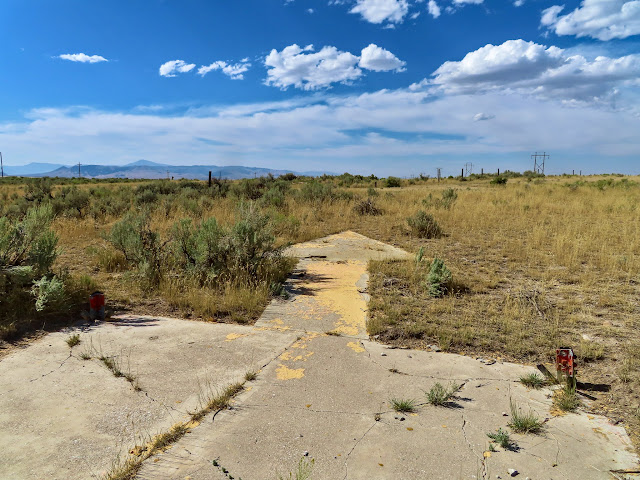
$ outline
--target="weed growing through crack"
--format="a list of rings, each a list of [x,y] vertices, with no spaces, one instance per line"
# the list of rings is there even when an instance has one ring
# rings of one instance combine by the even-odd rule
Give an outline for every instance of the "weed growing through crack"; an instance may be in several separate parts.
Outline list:
[[[566,385],[563,389],[554,392],[553,405],[557,408],[562,411],[569,412],[575,411],[580,405],[580,401],[576,394],[576,390]]]
[[[500,428],[494,433],[487,433],[487,437],[488,437],[502,448],[506,450],[510,450],[514,448],[514,445],[510,437],[509,433],[501,428]],[[493,445],[493,443],[490,443],[490,449]]]
[[[511,429],[517,433],[529,433],[536,434],[541,432],[543,428],[543,423],[531,409],[528,413],[523,412],[514,400],[510,400],[510,407],[512,420],[508,425]]]
[[[244,382],[238,382],[229,385],[216,395],[206,397],[206,401],[197,412],[190,413],[190,421],[175,424],[169,431],[155,436],[146,445],[133,447],[131,454],[124,462],[114,464],[109,472],[103,476],[100,480],[133,480],[143,464],[148,458],[176,442],[187,433],[207,414],[213,411],[219,411],[228,407],[233,397],[244,390]],[[214,460],[212,465],[220,467],[221,472],[225,474],[229,480],[234,480],[227,470],[219,465],[218,460]],[[101,355],[100,360],[104,362],[103,358],[108,358]],[[305,479],[310,477],[299,477]],[[201,394],[201,402],[203,398]]]
[[[253,381],[257,378],[258,374],[258,372],[254,370],[250,370],[246,372],[244,378],[247,382]]]
[[[80,354],[80,358],[83,360],[90,360],[92,357],[90,353],[86,351]]]
[[[80,342],[80,338],[79,334],[75,334],[70,336],[69,336],[66,341],[67,345],[71,348],[78,345]]]
[[[448,387],[444,387],[441,383],[437,382],[427,393],[427,402],[435,406],[446,406],[455,396],[460,389],[462,385],[451,383]]]
[[[224,476],[226,479],[231,480],[235,480],[235,477],[231,474],[227,468],[223,467],[220,463],[219,458],[215,458],[217,459],[212,460],[212,465],[216,467]],[[242,478],[241,477],[236,480],[242,480]]]
[[[331,331],[326,331],[325,334],[331,336],[341,336],[343,335],[339,332],[334,330],[329,330]]]
[[[392,398],[388,401],[393,410],[399,413],[410,413],[415,411],[417,406],[415,400],[411,399],[406,399]]]
[[[534,372],[520,377],[519,381],[524,385],[530,388],[536,389],[540,389],[546,384],[546,380],[541,376],[537,373]]]
[[[310,480],[315,460],[302,457],[299,462],[295,472],[290,472],[288,477],[284,477],[278,474],[277,479],[280,480]]]
[[[130,365],[127,366],[127,370],[126,372],[121,369],[120,363],[115,356],[113,357],[109,357],[104,355],[100,355],[99,359],[112,373],[116,378],[124,378],[131,384],[135,391],[141,391],[142,389],[139,384],[137,378],[132,374],[130,369]],[[81,356],[81,358],[85,358]]]

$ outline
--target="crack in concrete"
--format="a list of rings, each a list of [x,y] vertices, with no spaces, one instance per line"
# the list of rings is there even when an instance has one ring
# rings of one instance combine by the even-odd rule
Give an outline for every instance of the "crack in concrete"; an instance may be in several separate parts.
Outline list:
[[[462,424],[461,429],[464,439],[473,455],[477,457],[480,461],[482,478],[484,480],[488,479],[488,475],[486,463],[486,459],[484,457],[484,452],[482,456],[477,454],[467,436],[465,428],[467,422],[463,412],[461,415],[462,419]]]
[[[352,448],[347,455],[344,462],[345,474],[342,480],[346,480],[348,477],[348,463],[350,456],[358,445],[375,426],[378,422],[377,420],[373,422],[373,423],[356,442],[353,446]]]

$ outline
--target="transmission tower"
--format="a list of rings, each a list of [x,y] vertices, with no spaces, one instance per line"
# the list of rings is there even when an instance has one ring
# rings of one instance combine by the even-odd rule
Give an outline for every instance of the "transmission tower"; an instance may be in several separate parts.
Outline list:
[[[469,162],[466,162],[464,168],[465,166],[465,176],[467,177],[471,174],[473,173],[473,164]]]
[[[545,165],[545,160],[551,157],[545,152],[541,154],[537,152],[531,156],[534,162],[534,167],[533,172],[544,175]]]

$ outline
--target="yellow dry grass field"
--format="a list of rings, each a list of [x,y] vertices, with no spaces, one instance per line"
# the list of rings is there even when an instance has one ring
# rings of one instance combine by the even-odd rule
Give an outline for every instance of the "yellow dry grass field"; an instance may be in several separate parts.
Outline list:
[[[610,386],[608,391],[587,392],[598,399],[585,407],[624,422],[638,446],[640,421],[640,357],[638,289],[640,266],[640,187],[638,178],[613,176],[591,177],[566,176],[529,179],[511,177],[505,185],[493,184],[486,178],[464,181],[454,179],[403,181],[400,188],[376,188],[371,180],[344,186],[335,178],[322,180],[322,185],[333,184],[336,192],[347,193],[325,198],[304,198],[296,194],[305,188],[304,181],[293,181],[289,190],[279,202],[237,197],[233,194],[216,198],[193,195],[179,202],[159,198],[151,204],[150,226],[163,239],[170,237],[174,223],[186,217],[196,222],[213,216],[224,226],[234,225],[238,217],[238,205],[251,203],[268,217],[278,245],[300,242],[349,229],[378,240],[397,245],[416,255],[422,246],[423,260],[371,262],[370,297],[368,333],[389,344],[419,348],[435,345],[446,351],[533,364],[552,361],[556,347],[572,346],[578,355],[579,381]],[[77,276],[88,275],[105,293],[112,308],[147,313],[190,316],[211,321],[253,322],[275,293],[267,284],[247,286],[229,281],[223,285],[199,287],[168,274],[154,290],[141,286],[105,238],[120,216],[68,218],[60,214],[52,226],[59,236],[60,254],[55,265]],[[452,286],[442,298],[430,297],[427,283],[430,261],[436,256],[444,261],[454,277]],[[444,233],[437,238],[421,238],[412,234],[406,219],[421,210],[432,215]],[[7,202],[24,191],[20,185],[0,185],[0,198]],[[368,197],[381,215],[369,215],[355,207]],[[105,188],[139,188],[140,184],[109,185]],[[452,188],[456,198],[447,203],[442,198]],[[78,185],[87,190],[96,185]]]

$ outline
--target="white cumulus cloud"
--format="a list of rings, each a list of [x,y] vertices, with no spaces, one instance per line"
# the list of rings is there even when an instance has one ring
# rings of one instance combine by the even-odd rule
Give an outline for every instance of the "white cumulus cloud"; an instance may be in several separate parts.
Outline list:
[[[357,0],[356,4],[349,12],[359,14],[367,21],[374,24],[379,24],[384,22],[395,23],[401,23],[408,12],[409,6],[407,0]]]
[[[476,93],[493,90],[511,90],[543,97],[559,98],[565,101],[584,101],[605,100],[615,95],[619,86],[637,84],[640,73],[640,53],[616,58],[599,56],[590,61],[581,55],[571,55],[564,50],[554,46],[547,46],[521,40],[511,40],[496,46],[489,44],[468,54],[460,61],[447,61],[435,71],[431,81],[424,81],[414,87],[414,90],[427,85],[436,85],[448,93]]]
[[[351,53],[339,51],[336,47],[328,46],[323,47],[319,52],[314,52],[313,45],[308,45],[304,49],[295,44],[285,48],[280,52],[274,49],[270,53],[265,60],[265,64],[268,68],[266,84],[285,89],[290,86],[307,90],[313,90],[329,86],[333,83],[347,83],[356,79],[362,75],[362,70],[357,67],[359,58]]]
[[[91,63],[108,62],[107,59],[99,55],[92,55],[90,56],[83,53],[78,53],[74,54],[62,54],[57,57],[64,60],[76,62],[85,63]]]
[[[312,44],[302,48],[295,43],[280,51],[273,49],[265,60],[268,75],[265,84],[285,89],[291,86],[305,90],[315,90],[323,88],[328,88],[334,83],[349,84],[363,75],[363,69],[377,71],[403,71],[405,63],[389,51],[372,44],[362,50],[360,56],[339,50],[333,46],[326,46],[316,52]]]
[[[550,7],[542,12],[541,24],[558,35],[574,35],[578,37],[588,36],[605,41],[613,39],[621,39],[640,34],[640,0],[583,0],[580,6],[574,10],[564,15],[559,14],[564,10],[564,6],[556,5]]]
[[[399,59],[391,52],[374,44],[371,44],[361,51],[361,55],[359,65],[362,68],[375,71],[389,71],[393,70],[399,72],[404,70],[405,62]]]
[[[188,64],[182,60],[172,60],[174,61],[169,61],[161,65],[159,69],[159,75],[166,77],[175,77],[179,73],[186,73],[192,70],[197,65],[193,64]]]
[[[247,59],[243,59],[240,63],[233,64],[229,64],[224,61],[217,61],[207,66],[201,66],[198,70],[198,75],[204,76],[208,73],[215,70],[221,70],[226,75],[235,80],[240,80],[244,79],[244,74],[251,66]]]
[[[484,0],[453,0],[453,3],[457,5],[472,4],[482,4]]]
[[[438,18],[441,14],[441,10],[439,6],[435,0],[429,0],[428,5],[428,13],[434,18]]]

